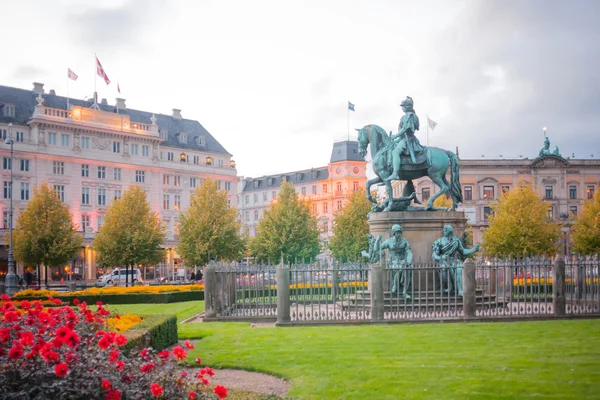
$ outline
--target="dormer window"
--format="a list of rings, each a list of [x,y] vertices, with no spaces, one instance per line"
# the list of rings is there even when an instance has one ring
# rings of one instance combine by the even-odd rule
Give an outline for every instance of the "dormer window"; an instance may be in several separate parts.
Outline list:
[[[268,178],[267,181],[268,186],[272,186],[273,184],[273,178]]]
[[[311,176],[312,174],[312,179],[317,179],[318,175],[318,171],[314,170],[313,169]]]
[[[297,173],[296,177],[297,181],[302,181],[303,179],[303,175],[305,174],[301,173]]]
[[[195,136],[195,141],[196,145],[201,146],[205,146],[205,137],[201,136],[197,136],[196,138]]]
[[[178,138],[179,142],[183,144],[187,144],[187,134],[183,132],[181,133],[180,133]]]
[[[168,138],[168,130],[160,130],[159,133],[160,137],[166,139]]]
[[[285,176],[282,176],[281,180],[283,181],[281,182],[287,182],[287,176],[283,175]]]
[[[14,117],[15,115],[15,106],[11,104],[5,104],[3,108],[3,115],[6,117]]]
[[[258,188],[259,186],[259,182],[260,181],[256,180],[252,183],[254,184],[254,188]]]

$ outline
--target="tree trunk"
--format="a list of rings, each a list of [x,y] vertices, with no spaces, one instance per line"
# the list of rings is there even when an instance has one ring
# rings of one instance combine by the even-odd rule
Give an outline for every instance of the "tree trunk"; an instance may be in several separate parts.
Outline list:
[[[41,271],[40,264],[37,264],[37,268],[38,284],[38,290],[41,290]]]
[[[47,265],[44,265],[45,277],[44,282],[45,280],[45,285],[46,289],[50,288],[48,286],[48,269]]]
[[[126,287],[128,287],[129,279],[128,266],[130,265],[126,264],[125,267],[126,275],[126,279],[125,284],[126,282]]]

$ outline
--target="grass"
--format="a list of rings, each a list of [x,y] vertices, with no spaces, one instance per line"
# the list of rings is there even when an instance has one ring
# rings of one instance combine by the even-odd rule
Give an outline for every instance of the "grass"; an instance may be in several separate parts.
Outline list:
[[[248,323],[209,323],[180,325],[180,338],[203,338],[189,355],[191,360],[198,356],[208,365],[220,368],[233,368],[262,371],[291,380],[292,386],[289,396],[304,399],[422,399],[513,399],[517,398],[574,399],[600,398],[600,319],[574,321],[551,321],[504,323],[343,326],[276,328],[250,328]]]
[[[180,322],[197,314],[204,310],[204,301],[190,301],[185,302],[162,304],[133,304],[111,305],[106,306],[108,310],[121,314],[172,314],[177,316],[178,322]]]

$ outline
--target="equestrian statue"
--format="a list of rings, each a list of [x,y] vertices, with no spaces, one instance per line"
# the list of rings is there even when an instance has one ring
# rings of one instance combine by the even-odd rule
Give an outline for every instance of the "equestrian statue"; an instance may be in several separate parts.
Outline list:
[[[384,129],[376,125],[367,125],[358,130],[359,151],[362,157],[366,156],[369,145],[372,158],[372,167],[376,177],[367,181],[366,186],[367,198],[374,203],[378,203],[371,194],[370,188],[373,184],[384,183],[386,187],[388,198],[385,207],[374,206],[372,211],[393,211],[411,209],[408,205],[415,196],[415,189],[412,180],[427,176],[441,189],[429,199],[424,210],[433,210],[433,202],[443,194],[447,194],[452,200],[452,205],[449,210],[455,210],[458,204],[462,202],[462,192],[459,177],[459,162],[457,157],[453,152],[433,147],[422,146],[415,135],[419,128],[419,120],[413,108],[414,104],[412,97],[408,97],[400,104],[405,115],[401,118],[397,134],[389,136]],[[402,180],[406,181],[401,199],[394,199],[392,185],[393,180]],[[451,172],[451,181],[446,180],[446,173],[449,167]]]

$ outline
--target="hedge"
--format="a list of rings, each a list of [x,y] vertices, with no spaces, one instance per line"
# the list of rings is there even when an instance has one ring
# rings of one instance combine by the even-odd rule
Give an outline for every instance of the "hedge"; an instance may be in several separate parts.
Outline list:
[[[155,314],[153,315],[140,315],[144,320],[123,333],[126,337],[128,341],[124,348],[125,351],[136,349],[140,350],[144,348],[151,347],[158,351],[162,350],[177,343],[178,341],[177,318],[175,315],[163,315]]]
[[[75,296],[67,294],[54,296],[54,297],[72,305],[74,300],[77,299],[81,302],[85,301],[88,304],[95,304],[98,300],[105,304],[126,304],[149,303],[169,303],[191,301],[200,300],[204,300],[204,291],[197,291],[167,292],[169,293],[143,293],[121,294],[87,295],[83,295]],[[30,301],[41,300],[40,297],[32,296],[24,296],[17,299]]]

